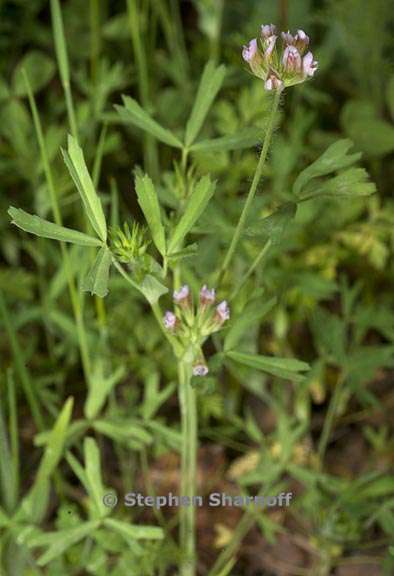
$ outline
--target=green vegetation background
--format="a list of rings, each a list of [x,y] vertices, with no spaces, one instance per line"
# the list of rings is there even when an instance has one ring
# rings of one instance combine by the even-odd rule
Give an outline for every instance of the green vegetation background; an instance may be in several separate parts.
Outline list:
[[[214,377],[205,380],[198,397],[200,426],[199,485],[201,492],[251,489],[274,474],[272,491],[293,491],[296,496],[289,510],[260,515],[240,550],[231,575],[390,575],[394,569],[393,390],[393,241],[394,207],[392,195],[394,135],[393,2],[384,0],[249,0],[141,1],[71,0],[61,3],[68,57],[67,63],[51,18],[50,3],[43,0],[4,0],[0,5],[0,354],[0,575],[172,575],[180,552],[176,545],[176,514],[103,508],[101,497],[107,487],[121,494],[133,490],[162,493],[178,490],[179,425],[175,365],[152,315],[137,293],[112,272],[105,301],[82,292],[80,286],[93,257],[76,247],[69,251],[69,266],[75,278],[74,311],[67,284],[67,264],[57,243],[30,236],[11,226],[7,211],[10,204],[53,221],[52,202],[22,70],[28,74],[42,126],[55,192],[65,226],[87,230],[81,204],[60,153],[69,133],[76,131],[111,225],[143,220],[133,187],[133,170],[142,166],[159,185],[161,202],[169,215],[177,204],[178,155],[171,148],[147,141],[142,131],[124,121],[115,109],[124,93],[135,98],[161,123],[177,134],[183,130],[203,68],[210,58],[227,66],[226,78],[202,131],[205,139],[236,134],[247,127],[263,129],[270,102],[259,81],[249,75],[240,57],[240,47],[258,32],[260,24],[273,22],[284,28],[307,30],[320,68],[313,82],[287,92],[256,211],[264,216],[291,199],[295,177],[337,139],[351,139],[378,190],[374,196],[341,200],[326,197],[302,205],[264,267],[258,268],[240,303],[256,320],[243,340],[242,351],[299,358],[312,365],[308,377],[299,384],[276,379],[244,367],[215,365],[216,341],[208,349]],[[193,174],[211,173],[218,182],[218,193],[194,233],[199,253],[182,261],[184,279],[194,286],[203,283],[224,252],[256,165],[256,146],[241,150],[198,151],[192,156]],[[225,509],[198,515],[199,573],[205,574],[239,522],[241,512]],[[243,262],[252,262],[261,247],[253,240],[244,242],[230,282],[235,280]],[[85,324],[87,357],[81,362],[78,317]],[[335,419],[323,451],[321,435],[330,412]],[[67,67],[75,115],[69,113]],[[264,318],[259,304],[268,304]]]

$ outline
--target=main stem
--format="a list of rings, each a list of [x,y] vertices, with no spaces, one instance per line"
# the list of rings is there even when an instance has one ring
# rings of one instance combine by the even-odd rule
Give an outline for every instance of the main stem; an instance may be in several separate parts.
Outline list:
[[[221,278],[229,266],[234,254],[245,226],[246,220],[256,193],[259,182],[261,178],[270,146],[274,127],[276,114],[281,96],[281,91],[276,91],[275,94],[263,146],[258,163],[250,189],[242,212],[230,245],[219,273],[219,278]]]
[[[179,396],[181,412],[182,440],[181,465],[181,496],[187,496],[189,505],[180,507],[180,545],[182,557],[180,568],[180,576],[194,576],[196,568],[195,510],[193,499],[196,494],[197,450],[197,422],[196,399],[195,391],[191,385],[191,365],[183,360],[180,360],[178,365],[179,385]]]

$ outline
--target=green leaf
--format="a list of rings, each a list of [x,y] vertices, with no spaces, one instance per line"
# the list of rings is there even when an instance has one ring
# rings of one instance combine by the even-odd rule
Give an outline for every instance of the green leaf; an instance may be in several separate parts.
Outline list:
[[[103,502],[103,496],[105,493],[101,475],[101,469],[100,452],[94,439],[90,437],[86,437],[84,443],[84,450],[85,470],[87,486],[86,487],[89,495],[95,507],[98,517],[104,517],[109,511],[105,506]]]
[[[311,187],[307,187],[301,196],[307,198],[312,198],[324,196],[339,197],[347,197],[368,196],[376,193],[376,185],[369,181],[369,175],[364,168],[351,168],[342,172],[335,177],[327,180],[320,184],[316,184]]]
[[[198,251],[198,243],[194,243],[184,247],[183,249],[178,251],[171,254],[167,254],[167,258],[168,260],[173,262],[196,255]]]
[[[29,518],[32,522],[39,522],[42,518],[48,504],[49,492],[49,481],[61,458],[63,451],[67,432],[71,418],[73,403],[73,399],[69,398],[65,403],[61,412],[53,428],[48,437],[48,441],[45,449],[44,454],[39,466],[34,483],[28,494],[24,499],[18,512],[21,516]]]
[[[361,153],[348,154],[349,149],[353,147],[353,142],[348,139],[344,139],[338,141],[333,144],[312,164],[300,173],[295,182],[293,188],[293,193],[298,196],[303,189],[313,178],[320,177],[350,166],[359,160],[361,156]]]
[[[210,108],[220,89],[225,76],[225,66],[216,67],[214,62],[210,61],[206,65],[203,72],[197,94],[191,114],[186,127],[185,140],[185,144],[188,148],[194,142],[199,133]]]
[[[118,442],[125,442],[129,444],[134,441],[139,445],[137,446],[152,444],[152,437],[138,421],[126,420],[116,420],[112,421],[108,420],[96,420],[94,423],[94,429],[101,433]]]
[[[107,527],[121,535],[126,541],[133,540],[147,539],[152,540],[162,540],[164,537],[164,532],[162,528],[153,526],[142,526],[130,524],[128,523],[110,518],[104,520],[103,524]]]
[[[306,363],[295,359],[287,358],[268,357],[268,356],[248,354],[235,351],[227,351],[226,356],[238,363],[284,379],[296,382],[304,381],[304,376],[300,376],[299,372],[304,372],[310,369],[309,365]]]
[[[61,226],[43,219],[35,215],[31,215],[23,210],[10,206],[8,213],[12,219],[12,223],[25,231],[41,237],[67,242],[83,246],[101,246],[102,242],[96,238],[72,229]]]
[[[165,235],[164,227],[162,223],[161,216],[160,207],[156,191],[152,180],[146,175],[143,177],[137,174],[135,181],[135,186],[139,204],[143,212],[152,235],[153,240],[160,254],[164,255],[166,250]]]
[[[26,54],[18,64],[15,69],[12,82],[13,91],[16,96],[21,97],[28,95],[25,81],[23,75],[23,70],[25,70],[30,83],[33,94],[37,92],[46,86],[53,76],[55,71],[55,65],[51,58],[44,53],[36,50],[32,50]]]
[[[70,422],[73,405],[73,398],[68,398],[63,407],[50,434],[46,448],[38,470],[35,484],[40,482],[47,478],[49,478],[57,466],[62,455],[67,430]]]
[[[196,142],[190,147],[190,151],[195,152],[218,152],[249,148],[253,147],[261,141],[262,137],[262,133],[261,129],[255,128],[247,128],[234,134],[228,135],[215,139],[203,140]]]
[[[168,252],[171,253],[175,251],[186,235],[192,228],[205,209],[215,190],[216,183],[210,180],[209,176],[204,176],[198,183],[192,193],[186,205],[184,213],[177,225],[170,241],[168,248]]]
[[[127,96],[123,96],[122,99],[125,106],[120,106],[116,105],[115,107],[122,119],[133,124],[153,136],[157,139],[173,147],[179,148],[183,147],[182,142],[170,131],[164,128],[159,124],[139,105],[137,101]]]
[[[154,304],[158,301],[160,297],[168,292],[168,288],[162,284],[153,276],[148,274],[144,278],[143,282],[138,286],[139,289],[146,298],[150,304]]]
[[[37,562],[39,566],[44,566],[60,556],[69,548],[80,541],[84,538],[94,533],[99,528],[100,523],[96,521],[90,521],[74,528],[36,535],[27,540],[27,544],[29,548],[48,546],[48,550],[40,556]]]
[[[357,495],[360,500],[365,500],[369,498],[377,498],[388,497],[394,493],[394,475],[387,475],[374,480],[367,485],[358,487],[357,491]]]
[[[269,238],[273,245],[278,245],[281,241],[284,233],[288,228],[290,222],[295,216],[297,209],[296,203],[290,202],[281,206],[269,216],[262,219],[250,226],[245,231],[245,235],[250,237],[261,236],[265,236]]]
[[[86,418],[90,420],[94,419],[104,404],[110,392],[123,377],[125,373],[125,366],[119,366],[111,375],[106,377],[104,374],[104,368],[102,359],[97,359],[95,366],[88,383],[89,389],[84,411]]]
[[[103,246],[99,251],[91,268],[84,279],[82,285],[82,290],[90,292],[91,294],[95,294],[101,298],[104,298],[108,293],[109,272],[112,260],[112,254],[107,246]]]
[[[64,160],[81,197],[84,206],[88,217],[91,224],[94,229],[103,242],[106,242],[107,236],[107,230],[105,218],[102,206],[99,198],[96,192],[91,178],[87,169],[82,150],[79,145],[76,139],[69,135],[68,138],[68,151],[62,150]]]

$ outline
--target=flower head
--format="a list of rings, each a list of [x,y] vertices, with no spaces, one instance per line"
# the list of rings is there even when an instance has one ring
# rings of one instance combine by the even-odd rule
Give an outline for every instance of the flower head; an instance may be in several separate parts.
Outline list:
[[[190,302],[190,291],[188,285],[184,285],[178,290],[173,292],[173,298],[175,303],[180,305],[183,306],[188,305]]]
[[[261,26],[261,33],[258,39],[253,39],[243,50],[242,54],[244,59],[248,64],[253,74],[264,81],[265,90],[273,90],[280,91],[287,87],[304,82],[314,75],[318,65],[310,51],[304,57],[304,53],[310,41],[306,33],[300,29],[294,35],[289,32],[282,32],[280,36],[282,41],[278,42],[278,34],[274,25],[270,24]]]
[[[192,372],[194,376],[201,376],[199,377],[205,376],[208,374],[209,370],[206,364],[201,362],[197,362],[199,363],[194,364],[192,368]]]
[[[216,308],[216,316],[220,322],[221,324],[230,318],[230,310],[227,301],[222,301]]]
[[[215,289],[208,289],[207,285],[205,285],[201,288],[200,293],[200,301],[201,305],[208,305],[214,303],[216,294]]]
[[[177,318],[174,313],[170,311],[166,311],[163,320],[164,325],[167,330],[174,330],[176,326],[177,322]]]

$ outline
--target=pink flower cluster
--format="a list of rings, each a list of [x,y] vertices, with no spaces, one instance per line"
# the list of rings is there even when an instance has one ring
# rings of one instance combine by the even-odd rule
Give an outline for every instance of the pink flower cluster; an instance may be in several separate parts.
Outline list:
[[[195,361],[192,368],[193,375],[198,376],[205,376],[209,371],[202,353],[201,347],[206,338],[211,334],[219,330],[222,326],[230,317],[230,310],[226,300],[222,301],[214,307],[216,297],[216,293],[215,289],[209,289],[205,284],[201,289],[199,295],[199,305],[194,309],[192,296],[188,285],[184,285],[178,290],[174,291],[173,295],[173,299],[175,306],[175,312],[167,310],[163,318],[164,327],[174,335],[186,347],[191,344],[195,347],[197,352]]]
[[[261,26],[260,37],[252,39],[249,44],[243,47],[242,55],[254,75],[264,80],[264,86],[266,90],[282,90],[286,87],[301,83],[313,76],[317,69],[319,63],[314,60],[313,54],[309,51],[304,55],[309,43],[309,38],[303,30],[298,30],[294,36],[288,32],[281,32],[281,44],[278,46],[278,37],[276,27],[271,24]]]

